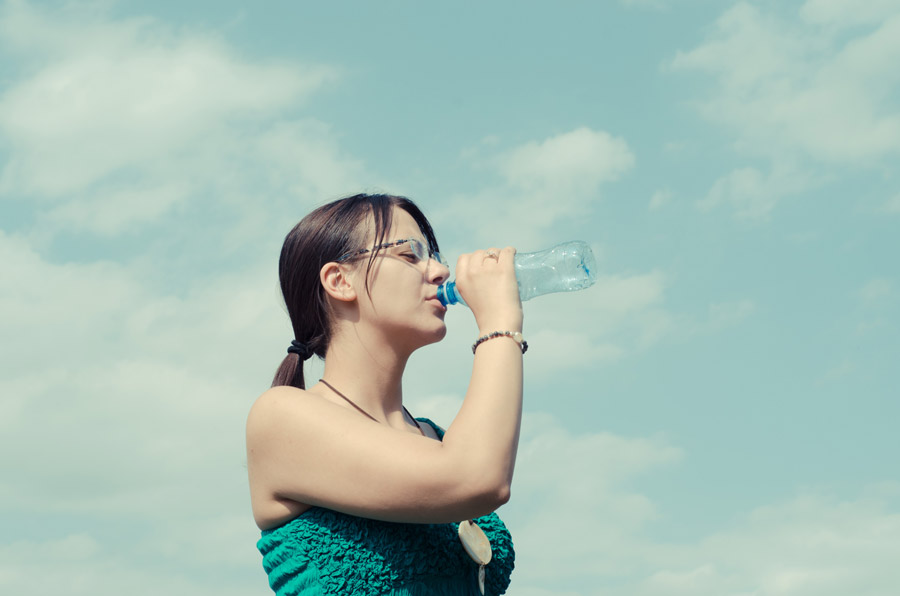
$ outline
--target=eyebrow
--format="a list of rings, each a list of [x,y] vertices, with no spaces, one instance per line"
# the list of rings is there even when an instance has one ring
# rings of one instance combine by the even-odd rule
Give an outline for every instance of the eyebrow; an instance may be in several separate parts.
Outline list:
[[[421,238],[413,237],[402,237],[404,238],[399,238],[395,240],[391,240],[383,242],[382,245],[387,245],[396,244],[402,242],[407,242],[411,240],[415,240],[421,243],[424,247],[430,247],[427,241]]]

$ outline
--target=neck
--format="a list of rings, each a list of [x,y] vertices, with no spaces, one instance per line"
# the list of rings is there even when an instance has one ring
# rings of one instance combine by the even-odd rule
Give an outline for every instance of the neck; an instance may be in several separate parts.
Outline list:
[[[323,378],[375,419],[391,426],[405,425],[402,410],[402,376],[410,354],[396,349],[389,342],[377,341],[356,327],[350,330],[340,328],[333,338],[326,354]]]

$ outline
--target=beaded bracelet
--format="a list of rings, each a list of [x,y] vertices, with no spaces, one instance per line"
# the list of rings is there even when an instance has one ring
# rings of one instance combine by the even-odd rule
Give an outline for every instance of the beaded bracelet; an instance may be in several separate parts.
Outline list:
[[[477,347],[484,342],[499,337],[509,337],[515,341],[519,346],[523,354],[528,350],[528,344],[524,339],[521,332],[512,332],[508,331],[495,331],[478,338],[472,346],[473,355]]]

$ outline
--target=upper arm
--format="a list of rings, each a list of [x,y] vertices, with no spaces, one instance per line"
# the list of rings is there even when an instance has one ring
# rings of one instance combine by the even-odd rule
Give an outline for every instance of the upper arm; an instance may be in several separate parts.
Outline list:
[[[410,433],[399,432],[296,388],[276,387],[263,394],[252,408],[247,423],[248,470],[253,498],[286,499],[365,517],[384,520],[434,523],[456,521],[489,513],[500,504],[500,493],[491,481],[466,472],[460,454],[448,449],[439,441]]]

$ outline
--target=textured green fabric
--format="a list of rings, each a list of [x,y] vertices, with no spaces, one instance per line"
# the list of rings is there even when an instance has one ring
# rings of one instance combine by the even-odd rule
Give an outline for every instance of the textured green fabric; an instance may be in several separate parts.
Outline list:
[[[314,507],[280,527],[263,531],[257,546],[263,556],[263,563],[271,587],[278,596],[310,596],[341,595],[364,596],[475,596],[480,594],[477,587],[477,566],[465,552],[457,536],[458,524],[416,524],[387,522],[357,517],[322,508]],[[509,532],[495,513],[475,520],[491,540],[493,559],[486,567],[486,595],[505,594],[514,564],[514,550]],[[435,428],[440,439],[444,434],[431,420],[419,418]]]

